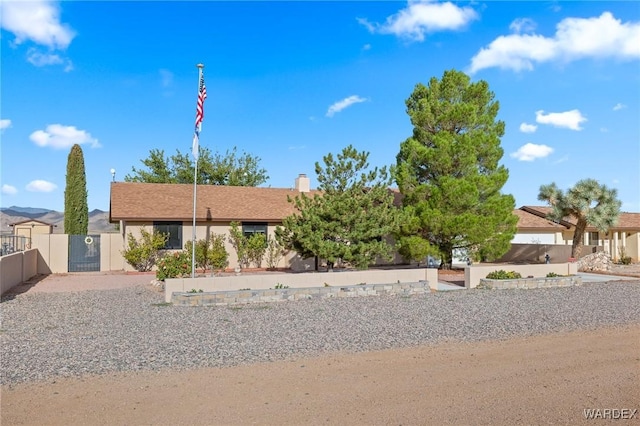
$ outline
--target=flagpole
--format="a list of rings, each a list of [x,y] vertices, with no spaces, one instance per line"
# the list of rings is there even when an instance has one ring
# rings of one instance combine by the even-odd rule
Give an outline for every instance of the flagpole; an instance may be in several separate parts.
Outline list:
[[[196,235],[196,211],[197,189],[197,175],[198,167],[199,153],[194,152],[194,160],[195,164],[194,171],[193,203],[193,213],[192,236],[192,260],[191,277],[195,279],[195,269]],[[204,65],[200,63],[196,65],[199,71],[198,80],[198,96],[200,96],[200,87]],[[194,138],[199,138],[199,134],[195,133]],[[197,149],[199,150],[199,140]]]

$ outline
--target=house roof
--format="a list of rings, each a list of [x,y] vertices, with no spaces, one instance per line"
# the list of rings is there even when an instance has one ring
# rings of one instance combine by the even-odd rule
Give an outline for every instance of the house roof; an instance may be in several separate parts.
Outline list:
[[[518,218],[517,226],[519,230],[551,230],[551,229],[559,231],[566,230],[567,227],[559,223],[554,222],[546,218],[521,209],[517,209],[513,212]]]
[[[633,230],[637,231],[640,230],[640,213],[622,212],[621,211],[617,224],[610,228],[613,230]],[[552,208],[548,206],[524,206],[520,208],[522,210],[538,216],[544,218],[552,211]],[[576,224],[576,217],[570,216],[562,219],[560,223],[573,228]],[[587,227],[587,231],[596,231],[595,227],[589,225]]]
[[[292,198],[301,193],[294,189],[282,188],[245,187],[208,185],[197,185],[196,219],[200,221],[212,220],[219,221],[229,221],[233,220],[266,222],[279,221],[296,212],[293,203],[288,203],[288,197]],[[166,220],[184,221],[193,219],[193,184],[163,184],[120,182],[113,182],[111,186],[110,221],[125,220],[133,221]],[[316,191],[311,191],[311,195]]]
[[[9,224],[11,226],[20,225],[24,224],[31,223],[35,222],[35,224],[43,225],[52,227],[53,225],[49,223],[44,222],[39,220],[33,219],[27,219],[21,221]]]

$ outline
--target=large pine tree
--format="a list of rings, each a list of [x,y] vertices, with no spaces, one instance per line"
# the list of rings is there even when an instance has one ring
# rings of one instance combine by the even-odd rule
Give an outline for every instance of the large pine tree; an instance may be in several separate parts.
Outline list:
[[[512,213],[516,203],[512,196],[502,194],[501,190],[508,177],[508,169],[498,164],[503,155],[500,140],[504,133],[504,122],[497,120],[499,105],[485,80],[472,83],[467,75],[451,69],[445,72],[441,80],[432,77],[427,87],[419,83],[406,102],[407,112],[414,127],[412,136],[401,144],[394,175],[404,199],[405,212],[411,217],[403,223],[398,240],[401,252],[405,257],[419,260],[428,254],[441,255],[444,267],[451,267],[454,251],[476,259],[489,259],[498,257],[507,251],[516,229],[517,217]]]
[[[66,234],[73,235],[86,235],[88,232],[88,220],[89,216],[87,199],[86,178],[83,154],[81,147],[77,144],[72,146],[68,157],[67,168],[65,194],[64,219],[64,230]]]
[[[329,267],[339,260],[346,261],[361,269],[365,269],[379,257],[388,259],[392,257],[393,249],[385,239],[397,230],[400,211],[393,204],[394,197],[388,188],[390,181],[385,167],[380,169],[369,167],[367,152],[358,152],[353,146],[347,146],[335,157],[331,154],[324,156],[324,167],[317,163],[315,167],[321,192],[308,197],[304,193],[292,200],[299,212],[284,219],[282,228],[276,229],[276,234],[285,247],[294,250],[305,258],[316,256],[327,260]]]

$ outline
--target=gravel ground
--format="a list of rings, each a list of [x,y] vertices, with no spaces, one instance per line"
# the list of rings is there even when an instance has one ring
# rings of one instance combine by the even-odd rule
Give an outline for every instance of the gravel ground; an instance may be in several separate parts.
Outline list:
[[[429,294],[422,297],[377,297],[303,301],[229,307],[187,308],[163,305],[163,295],[145,286],[112,290],[65,293],[20,294],[3,298],[1,308],[0,344],[2,351],[0,384],[6,385],[120,371],[180,369],[231,366],[256,362],[298,358],[335,352],[356,352],[434,344],[446,341],[470,342],[605,327],[640,324],[640,281],[585,284],[580,287],[516,291],[489,291],[475,290]]]

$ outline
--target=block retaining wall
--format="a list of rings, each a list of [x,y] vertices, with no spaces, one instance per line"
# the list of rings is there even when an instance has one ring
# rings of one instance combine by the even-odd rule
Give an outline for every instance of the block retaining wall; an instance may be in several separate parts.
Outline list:
[[[553,277],[533,278],[511,279],[504,280],[486,279],[480,279],[480,284],[475,288],[484,289],[527,289],[542,288],[563,287],[578,286],[582,284],[582,278],[578,276],[569,276],[567,277]]]
[[[423,295],[431,291],[427,280],[414,283],[371,284],[336,287],[319,287],[251,290],[225,291],[194,293],[183,293],[173,292],[171,300],[173,304],[179,306],[213,306],[277,302],[296,300],[358,297],[392,295],[405,296]]]

